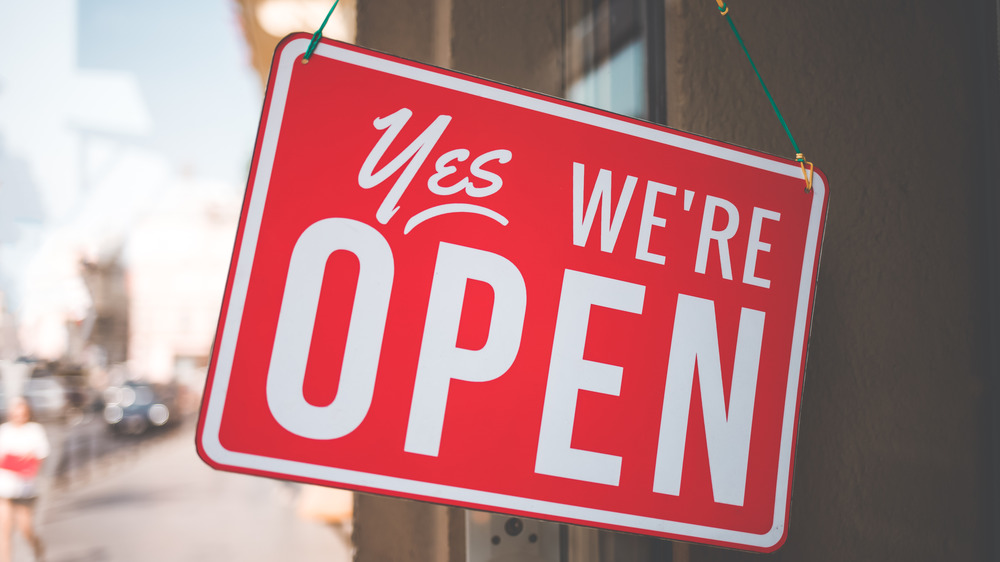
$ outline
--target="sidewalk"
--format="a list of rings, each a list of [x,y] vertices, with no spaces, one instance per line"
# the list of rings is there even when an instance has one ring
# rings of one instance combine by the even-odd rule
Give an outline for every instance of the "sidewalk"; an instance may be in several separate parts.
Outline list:
[[[296,514],[296,497],[300,487],[295,484],[215,471],[204,464],[195,452],[193,430],[190,424],[115,459],[112,465],[103,467],[90,481],[70,487],[50,487],[39,503],[38,528],[47,546],[47,562],[175,562],[216,561],[267,562],[278,560],[349,562],[352,556],[348,538],[337,528],[301,518]],[[27,546],[18,536],[15,540],[15,562],[30,561]]]

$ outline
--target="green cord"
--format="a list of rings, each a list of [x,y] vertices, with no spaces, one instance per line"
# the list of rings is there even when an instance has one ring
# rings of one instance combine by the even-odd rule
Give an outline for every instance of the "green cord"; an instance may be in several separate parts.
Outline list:
[[[770,103],[793,147],[797,155],[797,161],[804,162],[804,157],[800,156],[801,152],[791,133],[787,124],[776,104],[757,68],[745,44],[737,30],[730,16],[726,12],[729,10],[723,6],[719,8],[722,15],[724,15],[739,43],[750,63]]]
[[[339,2],[339,0],[336,0],[320,26],[313,35],[302,60],[303,63],[307,63],[317,47],[321,37],[322,37],[322,32],[324,28]]]

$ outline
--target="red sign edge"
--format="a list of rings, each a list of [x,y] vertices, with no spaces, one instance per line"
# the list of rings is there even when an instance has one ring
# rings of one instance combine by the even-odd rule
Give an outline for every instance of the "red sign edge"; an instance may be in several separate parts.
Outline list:
[[[235,346],[243,302],[233,302],[233,290],[241,273],[248,277],[256,241],[256,232],[247,235],[247,226],[253,212],[260,210],[266,197],[266,179],[261,173],[261,154],[273,156],[273,147],[266,144],[277,139],[267,136],[275,93],[287,95],[288,79],[312,36],[307,33],[295,33],[284,38],[276,47],[259,124],[258,133],[215,338],[195,439],[196,450],[204,462],[215,469],[400,497],[490,511],[496,511],[589,526],[761,552],[773,552],[785,543],[790,511],[794,456],[816,286],[829,203],[828,182],[822,171],[816,168],[812,192],[802,195],[818,198],[811,208],[802,272],[793,341],[793,355],[802,358],[791,363],[785,402],[773,525],[768,533],[756,534],[649,518],[459,488],[264,457],[226,450],[219,442],[219,431],[232,357],[222,352]],[[785,175],[801,174],[798,162],[771,155],[540,94],[323,38],[313,56],[361,59],[430,74],[519,96],[577,114],[590,116],[606,125],[608,120],[644,129],[682,141],[746,155],[760,168],[770,161],[766,169]],[[632,526],[606,521],[607,517],[574,517],[558,507],[593,515],[602,514],[649,521],[647,525]],[[498,500],[512,500],[550,508],[546,510],[528,510]],[[468,496],[469,491],[481,501],[458,498],[455,494]],[[370,476],[383,485],[367,482]],[[269,177],[271,162],[264,163]],[[331,473],[339,474],[342,478],[332,478]]]

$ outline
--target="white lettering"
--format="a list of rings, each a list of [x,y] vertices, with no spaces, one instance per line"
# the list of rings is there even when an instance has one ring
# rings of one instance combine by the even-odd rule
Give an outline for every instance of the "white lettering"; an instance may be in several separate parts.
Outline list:
[[[732,238],[737,231],[739,220],[739,214],[737,208],[730,201],[712,196],[707,196],[706,199],[697,252],[695,272],[705,274],[711,239],[715,240],[718,244],[722,274],[725,279],[733,280],[728,244],[728,240]],[[713,230],[715,210],[720,207],[727,213],[727,222],[723,230],[717,231]]]
[[[512,154],[510,150],[498,149],[481,154],[480,156],[473,160],[470,169],[473,176],[490,182],[488,186],[480,187],[471,186],[465,190],[469,196],[479,198],[491,195],[499,191],[503,184],[502,177],[481,167],[491,160],[495,160],[502,164],[507,164],[512,158]]]
[[[621,457],[613,455],[572,448],[571,444],[578,392],[583,390],[619,396],[623,369],[618,366],[583,359],[591,307],[595,305],[638,314],[642,311],[645,286],[566,269],[557,315],[548,379],[543,407],[535,469],[536,473],[617,486],[620,479]]]
[[[438,117],[408,146],[378,172],[373,170],[412,115],[412,111],[405,107],[388,116],[375,119],[373,124],[377,130],[386,130],[361,166],[358,177],[359,186],[367,190],[382,183],[408,162],[407,166],[400,175],[376,212],[376,218],[385,225],[399,209],[397,204],[418,170],[441,136],[451,120],[451,116],[443,115]]]
[[[763,219],[776,221],[780,220],[780,213],[760,208],[754,207],[751,224],[743,278],[743,283],[765,288],[770,288],[770,280],[756,277],[756,261],[758,252],[770,252],[771,245],[760,240]]]
[[[373,227],[347,218],[329,218],[314,223],[301,234],[293,249],[281,304],[266,382],[266,399],[271,413],[282,427],[299,436],[320,440],[335,439],[351,433],[364,419],[371,404],[394,273],[393,257],[387,241]],[[303,390],[306,368],[327,260],[331,253],[341,250],[351,252],[359,259],[360,267],[337,393],[333,401],[325,406],[314,406],[305,400]]]
[[[586,245],[598,208],[601,210],[601,250],[608,253],[613,251],[619,233],[637,181],[637,177],[627,176],[612,220],[612,171],[603,169],[600,170],[584,214],[584,198],[585,168],[582,163],[573,162],[573,244],[582,247]]]
[[[661,228],[665,227],[666,221],[663,217],[654,216],[657,195],[663,193],[676,196],[676,187],[653,181],[647,181],[647,185],[640,224],[638,240],[636,251],[636,258],[662,265],[666,262],[664,256],[649,252],[649,246],[651,231],[654,226]]]
[[[408,452],[437,457],[439,451],[450,383],[452,379],[473,382],[485,382],[501,377],[513,363],[519,349],[526,306],[526,287],[519,270],[507,259],[490,252],[441,242],[439,246],[418,363],[404,448]],[[471,350],[456,347],[466,284],[469,279],[485,282],[493,288],[494,296],[492,315],[486,343],[481,349]]]
[[[713,301],[679,294],[668,363],[654,476],[653,491],[662,494],[679,495],[695,368],[698,373],[713,494],[716,502],[743,506],[745,493],[751,431],[765,315],[762,311],[743,308],[740,316],[728,412],[724,395],[715,306]]]
[[[466,149],[456,149],[445,153],[439,157],[435,165],[435,173],[428,180],[427,184],[430,191],[435,194],[445,196],[454,194],[466,189],[472,185],[467,176],[454,184],[450,186],[440,186],[440,180],[454,173],[458,168],[446,164],[454,160],[463,162],[470,156],[470,152]]]

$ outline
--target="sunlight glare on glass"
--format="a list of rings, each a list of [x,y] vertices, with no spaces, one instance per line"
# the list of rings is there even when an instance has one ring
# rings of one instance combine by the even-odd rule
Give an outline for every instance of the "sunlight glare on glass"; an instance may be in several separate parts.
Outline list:
[[[319,28],[333,4],[331,0],[266,0],[256,7],[256,15],[259,25],[269,34],[276,37],[282,37],[290,33],[302,31],[313,32]],[[323,35],[330,38],[354,43],[356,34],[354,2],[341,1],[337,6],[324,29]]]

